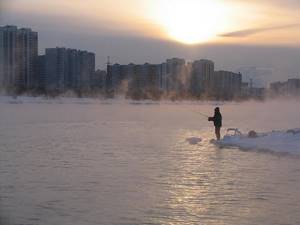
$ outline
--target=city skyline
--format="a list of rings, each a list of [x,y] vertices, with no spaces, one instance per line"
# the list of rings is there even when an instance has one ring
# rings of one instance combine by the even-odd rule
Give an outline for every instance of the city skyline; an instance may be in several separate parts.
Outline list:
[[[176,58],[168,59],[164,62],[159,64],[151,64],[147,63],[141,64],[128,64],[130,65],[111,64],[108,57],[107,71],[96,70],[95,63],[95,54],[84,50],[73,49],[61,47],[51,48],[46,48],[44,55],[38,55],[38,33],[29,28],[20,28],[8,25],[0,28],[0,88],[9,93],[16,94],[21,94],[28,91],[37,94],[55,95],[73,90],[77,95],[97,93],[109,97],[113,97],[116,95],[123,95],[135,99],[145,99],[149,98],[158,100],[165,97],[173,99],[190,98],[210,98],[225,99],[229,100],[248,97],[252,95],[243,95],[243,91],[242,87],[249,89],[248,83],[242,84],[242,74],[229,71],[216,71],[214,63],[212,60],[203,59],[189,62],[181,58]],[[251,90],[254,89],[251,82]]]
[[[42,54],[47,47],[60,47],[84,49],[95,52],[97,56],[96,63],[97,68],[104,69],[107,61],[107,56],[111,56],[111,61],[123,64],[128,64],[132,62],[139,64],[146,62],[157,64],[167,58],[182,57],[191,61],[201,58],[213,59],[220,69],[235,71],[242,67],[250,67],[265,68],[272,72],[272,76],[263,82],[270,82],[299,76],[300,66],[299,62],[300,58],[299,29],[297,10],[300,6],[298,2],[293,0],[287,1],[241,1],[237,0],[227,1],[197,1],[193,0],[183,1],[176,0],[173,5],[166,3],[169,1],[141,1],[129,0],[109,1],[105,0],[99,1],[92,0],[86,1],[59,1],[43,2],[31,0],[1,0],[0,19],[2,27],[7,24],[16,24],[21,27],[30,27],[39,33],[39,53]],[[190,24],[185,33],[192,35],[181,39],[197,37],[199,29],[193,27],[198,25],[208,30],[211,26],[202,25],[203,19],[200,15],[192,16],[187,14],[196,14],[197,10],[193,9],[202,7],[213,12],[214,7],[220,6],[222,10],[216,10],[223,16],[213,21],[226,20],[226,24],[216,31],[214,31],[210,40],[199,40],[192,44],[171,35],[173,26],[175,34],[182,29],[180,22],[174,17],[179,13],[177,8],[183,8],[187,13],[179,16],[184,24]],[[166,16],[171,17],[170,21],[165,21]],[[113,7],[119,4],[123,7]],[[214,17],[214,13],[209,18]]]
[[[22,28],[8,25],[0,28],[0,87],[9,92],[19,94],[29,91],[41,94],[54,95],[74,90],[77,95],[97,93],[109,97],[120,95],[135,99],[159,99],[163,98],[178,99],[186,98],[209,99],[221,99],[228,100],[254,98],[262,99],[267,96],[267,89],[276,95],[276,92],[286,94],[295,94],[299,92],[299,78],[290,79],[286,82],[272,82],[269,89],[263,83],[263,75],[271,76],[273,71],[265,68],[247,67],[240,67],[236,72],[225,70],[217,70],[214,61],[206,59],[187,61],[183,58],[169,58],[164,63],[154,64],[146,62],[142,64],[131,63],[126,65],[117,63],[111,64],[109,56],[106,71],[96,69],[96,57],[95,53],[84,50],[59,47],[46,48],[44,54],[38,56],[38,33],[30,28]]]

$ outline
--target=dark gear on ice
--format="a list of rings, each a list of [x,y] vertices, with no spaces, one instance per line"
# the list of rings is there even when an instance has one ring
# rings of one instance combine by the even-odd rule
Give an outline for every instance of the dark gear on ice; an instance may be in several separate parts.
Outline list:
[[[220,140],[220,132],[222,125],[222,115],[221,115],[219,107],[216,107],[214,112],[214,116],[213,117],[209,117],[208,120],[209,121],[213,121],[214,123],[215,128],[215,132],[217,140]]]

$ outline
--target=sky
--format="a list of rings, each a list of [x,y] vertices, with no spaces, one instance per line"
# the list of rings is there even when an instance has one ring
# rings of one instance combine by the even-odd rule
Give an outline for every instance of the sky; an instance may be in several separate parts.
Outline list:
[[[21,27],[29,27],[39,32],[39,51],[42,55],[45,48],[58,46],[88,50],[96,53],[96,63],[98,68],[103,69],[109,55],[112,61],[124,64],[131,63],[160,63],[167,58],[180,57],[192,60],[203,58],[208,58],[215,61],[217,69],[236,70],[237,68],[253,66],[261,68],[270,68],[273,72],[273,77],[268,80],[284,80],[290,77],[300,77],[300,0],[294,0],[50,0],[0,0],[0,25],[12,24]]]

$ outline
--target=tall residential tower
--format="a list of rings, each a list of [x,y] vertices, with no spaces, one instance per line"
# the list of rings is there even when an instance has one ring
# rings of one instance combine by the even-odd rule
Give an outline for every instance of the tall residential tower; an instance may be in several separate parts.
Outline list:
[[[46,49],[45,58],[45,85],[47,90],[57,91],[62,92],[68,90],[79,90],[81,91],[90,89],[92,81],[95,71],[95,54],[90,52],[73,49],[60,48],[50,48]]]
[[[20,89],[33,88],[37,86],[37,75],[36,66],[38,54],[38,33],[33,31],[28,28],[24,28],[18,29],[17,26],[5,26],[0,28],[0,87],[7,89]]]

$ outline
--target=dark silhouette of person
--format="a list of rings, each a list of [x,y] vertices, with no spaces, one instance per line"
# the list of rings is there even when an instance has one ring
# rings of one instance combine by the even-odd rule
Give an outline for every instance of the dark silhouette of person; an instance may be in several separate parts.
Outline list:
[[[209,121],[213,121],[214,123],[215,129],[215,133],[217,140],[220,140],[220,132],[222,125],[222,115],[221,115],[219,107],[216,107],[214,111],[214,115],[213,117],[209,117],[208,120]]]

